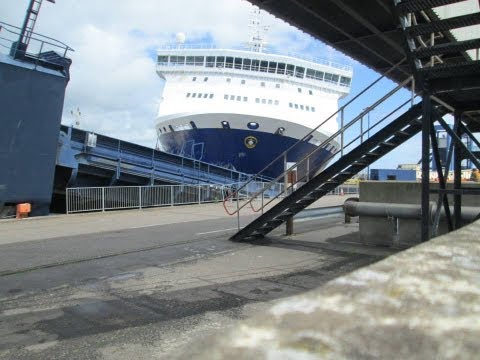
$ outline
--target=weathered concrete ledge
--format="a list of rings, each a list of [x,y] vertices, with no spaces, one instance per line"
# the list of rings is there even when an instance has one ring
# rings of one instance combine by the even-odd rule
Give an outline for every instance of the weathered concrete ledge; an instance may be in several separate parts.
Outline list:
[[[217,337],[202,339],[183,351],[178,358],[221,359],[311,359],[315,358],[334,359],[348,358],[359,359],[381,358],[390,359],[478,359],[480,346],[480,220],[451,234],[445,235],[334,280],[319,289],[275,303],[267,312],[242,322]]]

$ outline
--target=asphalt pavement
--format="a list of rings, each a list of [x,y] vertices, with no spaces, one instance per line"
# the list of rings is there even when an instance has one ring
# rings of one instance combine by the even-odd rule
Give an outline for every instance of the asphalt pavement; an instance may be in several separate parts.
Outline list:
[[[46,219],[1,222],[0,263],[0,359],[167,359],[172,351],[177,351],[194,338],[224,329],[234,322],[266,307],[269,302],[320,286],[331,279],[388,256],[394,250],[364,246],[358,239],[358,224],[344,224],[341,214],[319,219],[304,219],[295,225],[295,235],[286,237],[280,227],[260,242],[252,243],[230,242],[228,238],[236,229],[236,218],[228,217],[218,209],[218,204],[136,211],[51,217]],[[56,229],[57,224],[63,224],[65,228]],[[324,206],[332,206],[332,199]],[[248,214],[241,221],[249,221]]]

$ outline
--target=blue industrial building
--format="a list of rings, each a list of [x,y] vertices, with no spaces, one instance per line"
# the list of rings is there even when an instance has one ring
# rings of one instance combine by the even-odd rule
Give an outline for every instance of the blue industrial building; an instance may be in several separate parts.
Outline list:
[[[407,181],[416,181],[416,170],[396,169],[370,169],[370,175],[369,180],[377,180],[384,181],[388,180]]]

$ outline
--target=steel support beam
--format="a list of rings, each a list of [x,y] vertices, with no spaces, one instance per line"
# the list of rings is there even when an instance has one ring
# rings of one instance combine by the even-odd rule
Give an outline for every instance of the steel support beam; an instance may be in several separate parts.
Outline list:
[[[461,146],[457,141],[451,140],[454,141],[454,190],[460,190],[462,186],[461,181],[461,163],[462,159],[461,150]],[[454,196],[454,211],[455,229],[462,227],[461,209],[462,201],[462,197],[461,193],[455,193]],[[462,134],[461,125],[461,112],[457,110],[454,113],[454,130],[457,136],[461,139]]]
[[[421,207],[422,216],[421,225],[421,241],[427,241],[430,237],[430,220],[428,215],[429,213],[429,193],[430,181],[429,177],[430,173],[430,136],[431,125],[430,127],[431,119],[431,107],[432,107],[430,95],[426,85],[425,87],[423,97],[422,133],[422,176]]]

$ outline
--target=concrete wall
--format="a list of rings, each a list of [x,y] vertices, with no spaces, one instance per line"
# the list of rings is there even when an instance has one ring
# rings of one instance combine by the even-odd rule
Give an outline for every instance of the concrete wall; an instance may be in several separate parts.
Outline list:
[[[371,244],[406,247],[414,244],[418,244],[421,240],[420,221],[416,220],[399,219],[399,239],[394,239],[394,232],[393,219],[380,218],[376,218],[365,216],[360,216],[360,237],[362,241],[367,244]],[[421,183],[416,182],[370,181],[360,182],[359,189],[359,197],[362,202],[396,203],[403,204],[420,204],[421,200]],[[462,205],[467,206],[480,206],[480,196],[464,195],[462,201]],[[441,223],[439,230],[439,235],[447,232],[447,228],[445,223]],[[437,201],[438,197],[436,194],[430,194],[430,201]],[[480,184],[469,183],[468,186],[479,188]],[[438,183],[434,183],[431,188],[438,188]],[[453,199],[449,197],[450,205],[453,206]]]
[[[68,79],[58,71],[38,69],[34,70],[32,64],[15,61],[3,55],[0,60],[0,185],[5,186],[0,202],[13,203],[27,202],[32,203],[32,215],[39,215],[48,214],[52,193],[56,153],[65,90]]]

